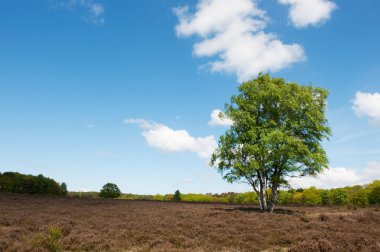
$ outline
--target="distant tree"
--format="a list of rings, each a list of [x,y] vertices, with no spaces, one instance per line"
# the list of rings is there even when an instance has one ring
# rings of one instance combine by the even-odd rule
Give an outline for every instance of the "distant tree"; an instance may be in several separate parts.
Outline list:
[[[259,74],[256,79],[243,83],[239,88],[239,94],[231,97],[231,104],[227,104],[224,115],[220,113],[220,117],[227,117],[233,121],[231,128],[220,138],[218,146],[211,159],[211,165],[216,166],[218,170],[228,182],[244,181],[252,186],[254,191],[258,194],[261,210],[273,212],[280,187],[288,184],[286,179],[290,176],[316,175],[326,169],[329,162],[321,144],[322,139],[328,139],[330,132],[325,114],[328,93],[325,89],[308,86],[301,86],[294,82],[288,83],[283,78],[272,78],[268,75]],[[272,189],[269,199],[266,193],[268,188]]]
[[[302,200],[304,205],[317,205],[322,203],[321,196],[321,192],[314,186],[307,189],[306,189],[302,192],[303,194]]]
[[[120,197],[121,193],[121,192],[117,185],[112,183],[108,183],[104,185],[100,192],[99,196],[105,198],[116,198]]]
[[[365,206],[369,204],[368,193],[365,189],[361,189],[359,190],[354,192],[354,194],[352,196],[352,204],[355,206]]]
[[[329,190],[322,190],[321,195],[321,203],[324,205],[332,205],[332,203],[331,194]]]
[[[64,182],[60,184],[61,191],[63,195],[67,195],[68,191],[67,192],[67,187],[66,182],[65,184]]]
[[[369,200],[371,204],[380,204],[380,185],[379,187],[375,187],[372,189],[371,190],[369,194]]]
[[[173,197],[173,200],[177,202],[181,201],[181,194],[179,190],[176,190]]]
[[[380,180],[375,180],[373,181],[369,184],[367,186],[368,189],[372,189],[376,187],[380,187]]]
[[[349,199],[348,194],[346,189],[342,188],[338,188],[330,190],[331,194],[332,202],[334,205],[346,205],[349,203]]]

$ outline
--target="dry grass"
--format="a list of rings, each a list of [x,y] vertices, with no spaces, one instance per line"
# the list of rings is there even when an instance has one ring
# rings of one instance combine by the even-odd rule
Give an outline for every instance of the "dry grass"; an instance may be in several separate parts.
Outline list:
[[[277,211],[277,214],[259,213],[256,208],[231,205],[133,201],[98,199],[84,199],[23,195],[0,194],[0,251],[274,251],[380,251],[380,212],[373,208],[362,209],[355,211],[339,208],[309,207],[289,207]]]

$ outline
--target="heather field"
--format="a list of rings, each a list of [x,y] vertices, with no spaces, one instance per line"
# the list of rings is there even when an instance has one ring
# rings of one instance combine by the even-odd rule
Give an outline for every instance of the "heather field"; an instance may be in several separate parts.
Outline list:
[[[276,214],[260,213],[256,207],[240,205],[162,202],[103,199],[86,199],[63,197],[7,194],[0,194],[0,251],[380,251],[380,208],[375,206],[355,210],[335,207],[298,207],[294,206],[278,207]]]

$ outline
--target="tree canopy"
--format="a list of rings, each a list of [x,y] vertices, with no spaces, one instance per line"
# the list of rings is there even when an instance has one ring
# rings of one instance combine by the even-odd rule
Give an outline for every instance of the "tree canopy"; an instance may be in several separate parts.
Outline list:
[[[240,94],[232,96],[231,103],[225,105],[225,113],[219,116],[230,118],[234,124],[220,138],[218,146],[211,158],[211,165],[216,166],[219,171],[228,182],[244,181],[250,184],[259,197],[261,210],[273,211],[277,196],[279,187],[287,184],[287,177],[294,176],[315,175],[327,168],[328,160],[326,153],[321,146],[321,142],[329,137],[330,131],[325,114],[328,91],[322,88],[315,88],[311,85],[301,86],[294,82],[287,82],[281,78],[271,78],[269,74],[260,74],[256,79],[243,83],[238,89]],[[268,194],[267,188],[271,188],[271,195]]]
[[[0,174],[0,192],[22,193],[27,194],[39,194],[62,195],[67,195],[67,187],[65,183],[58,184],[55,180],[45,177],[41,175],[36,176],[23,174],[16,172],[5,172]]]
[[[109,198],[116,198],[120,197],[121,193],[121,192],[117,185],[113,183],[106,183],[101,190],[99,195],[100,197]]]

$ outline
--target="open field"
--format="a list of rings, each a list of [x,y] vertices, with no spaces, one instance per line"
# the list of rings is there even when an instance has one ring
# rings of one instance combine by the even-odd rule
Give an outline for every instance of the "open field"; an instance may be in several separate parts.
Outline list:
[[[233,205],[134,201],[98,199],[85,199],[28,195],[0,194],[0,251],[52,251],[56,250],[73,251],[241,251],[380,251],[380,207],[360,209],[354,211],[343,208],[323,207],[287,207],[277,210],[277,214],[259,213],[256,208]]]

